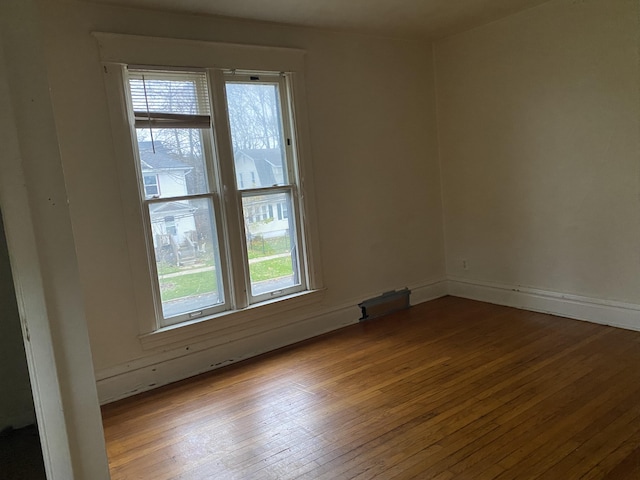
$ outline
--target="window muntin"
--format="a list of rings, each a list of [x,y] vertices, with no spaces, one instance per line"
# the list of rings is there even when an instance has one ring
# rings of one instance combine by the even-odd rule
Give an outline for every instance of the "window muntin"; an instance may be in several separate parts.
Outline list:
[[[292,122],[287,77],[280,73],[252,75],[218,74],[209,77],[205,72],[167,71],[129,69],[129,92],[138,157],[137,164],[142,201],[146,204],[145,213],[147,243],[159,327],[166,326],[227,310],[231,310],[307,289],[306,271],[300,257],[302,234],[298,226],[299,210],[294,162]],[[217,158],[215,142],[227,142],[230,158]],[[221,109],[225,114],[216,116],[218,122],[227,123],[214,131],[212,127],[212,113]],[[215,192],[238,193],[238,202],[226,200]],[[231,168],[233,184],[226,183],[220,171]],[[145,180],[152,173],[156,175],[157,193]],[[241,238],[242,247],[224,246]],[[229,256],[229,251],[242,252],[242,258]],[[210,84],[216,93],[214,105],[209,91]],[[263,247],[261,251],[255,248],[260,240]]]

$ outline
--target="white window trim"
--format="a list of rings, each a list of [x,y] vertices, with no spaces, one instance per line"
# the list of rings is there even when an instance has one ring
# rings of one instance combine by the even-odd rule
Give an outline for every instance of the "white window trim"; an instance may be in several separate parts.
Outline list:
[[[121,185],[121,195],[136,304],[135,316],[139,324],[140,340],[144,348],[154,348],[234,327],[246,330],[251,323],[267,315],[277,314],[317,302],[322,295],[321,266],[317,228],[314,185],[310,154],[304,86],[304,51],[295,49],[254,46],[94,32],[100,49],[111,119],[115,153]],[[222,70],[283,71],[291,73],[289,93],[296,107],[293,113],[293,127],[296,133],[298,153],[297,172],[301,216],[299,227],[305,231],[304,254],[306,261],[307,291],[250,306],[241,304],[237,309],[164,328],[158,328],[153,299],[152,281],[142,218],[143,214],[138,195],[134,148],[130,137],[131,113],[124,108],[126,96],[125,65],[145,65],[178,68],[206,68],[214,75],[223,75]],[[243,242],[233,242],[237,251],[232,246],[230,255],[242,255]],[[218,152],[228,158],[231,152]],[[227,196],[224,201],[238,201]],[[219,144],[217,148],[230,148]],[[244,285],[234,285],[235,289]]]
[[[202,340],[202,336],[224,333],[234,330],[239,331],[246,330],[247,332],[259,322],[267,321],[292,310],[318,303],[324,298],[324,290],[308,290],[303,292],[252,305],[242,309],[226,311],[211,317],[198,319],[188,322],[167,326],[150,333],[140,335],[139,339],[144,349],[153,349],[169,345],[187,343],[196,338]]]

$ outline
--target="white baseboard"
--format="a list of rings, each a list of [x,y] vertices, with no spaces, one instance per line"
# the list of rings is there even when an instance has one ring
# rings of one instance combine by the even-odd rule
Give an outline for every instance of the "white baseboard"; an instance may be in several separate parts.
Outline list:
[[[449,295],[466,298],[533,311],[547,313],[574,319],[622,328],[631,330],[640,331],[640,305],[581,296],[519,286],[513,286],[453,277],[449,277],[447,290]]]
[[[280,316],[269,323],[272,328],[266,329],[250,329],[227,336],[217,336],[215,340],[186,345],[129,362],[125,364],[104,369],[96,372],[98,396],[101,404],[105,404],[227,365],[359,322],[360,311],[357,305],[362,299],[355,299],[346,304],[318,314],[311,314],[297,322]],[[447,283],[445,279],[424,284],[410,286],[412,305],[447,295]]]
[[[255,334],[247,333],[244,337],[207,348],[190,347],[149,357],[120,366],[96,372],[98,396],[101,404],[105,404],[209,371],[288,345],[358,322],[359,309],[354,306],[339,308],[326,313]]]
[[[227,365],[359,322],[360,313],[357,299],[344,305],[294,322],[280,318],[272,323],[273,328],[266,330],[245,330],[242,338],[237,335],[216,339],[216,343],[193,344],[179,349],[160,352],[152,356],[96,372],[98,393],[101,404],[108,403]],[[576,319],[633,330],[640,331],[640,305],[599,299],[532,288],[506,285],[454,277],[419,285],[410,285],[412,306],[449,295]]]
[[[448,284],[446,280],[442,279],[430,283],[412,286],[408,286],[411,291],[410,302],[412,306],[448,295]]]

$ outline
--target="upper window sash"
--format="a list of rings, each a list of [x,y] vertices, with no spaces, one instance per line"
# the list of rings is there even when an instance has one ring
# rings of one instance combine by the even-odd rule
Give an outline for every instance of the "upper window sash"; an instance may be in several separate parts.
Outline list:
[[[128,77],[132,110],[134,114],[136,128],[192,128],[205,129],[211,127],[211,109],[207,87],[208,79],[205,71],[169,71],[157,69],[129,67],[129,73]]]
[[[296,178],[293,174],[292,142],[294,134],[290,118],[291,101],[287,76],[284,72],[250,72],[234,70],[226,70],[223,75],[225,86],[227,104],[235,167],[240,170],[246,162],[258,162],[269,168],[271,175],[265,175],[264,167],[249,183],[243,179],[238,171],[237,188],[243,191],[253,189],[291,185],[296,183]],[[261,108],[239,114],[248,98],[259,103]],[[250,128],[253,121],[259,128]]]

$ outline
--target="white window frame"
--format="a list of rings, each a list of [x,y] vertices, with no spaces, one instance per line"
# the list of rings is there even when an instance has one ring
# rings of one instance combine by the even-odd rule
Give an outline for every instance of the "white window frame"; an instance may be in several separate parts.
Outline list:
[[[304,52],[296,49],[261,47],[103,33],[93,33],[99,43],[112,122],[112,128],[121,184],[126,226],[141,342],[144,348],[154,348],[173,343],[185,342],[197,336],[236,327],[245,329],[269,320],[270,316],[321,301],[322,293],[319,248],[315,214],[314,193],[304,97]],[[303,291],[284,292],[283,296],[271,300],[271,295],[252,297],[249,286],[248,265],[245,260],[245,275],[232,275],[231,293],[233,300],[231,310],[165,327],[159,326],[152,285],[154,272],[150,265],[142,219],[144,214],[139,199],[130,203],[140,190],[134,151],[130,135],[131,113],[126,111],[127,88],[125,70],[127,65],[174,69],[206,69],[209,75],[216,138],[230,135],[225,103],[219,101],[224,95],[225,76],[232,72],[287,72],[287,94],[291,97],[280,101],[295,106],[295,110],[286,115],[293,135],[291,153],[297,161],[288,163],[295,169],[290,173],[297,181],[297,192],[292,189],[291,199],[297,203],[299,215],[291,220],[297,222],[299,257],[307,260],[300,262],[301,275],[307,280]],[[228,241],[225,254],[228,258],[247,258],[240,204],[243,196],[255,189],[238,190],[227,186],[236,183],[232,164],[222,159],[219,173],[225,186],[221,194],[229,212],[239,212],[238,218],[224,218]],[[216,141],[217,155],[224,159],[232,159],[231,141]]]
[[[225,253],[225,244],[221,232],[223,216],[219,191],[219,186],[214,180],[217,176],[218,164],[215,160],[216,152],[211,119],[211,115],[173,115],[169,120],[171,128],[192,128],[198,125],[201,132],[201,139],[204,156],[211,159],[205,163],[207,178],[205,190],[197,194],[186,194],[150,198],[146,197],[145,192],[140,189],[139,200],[143,208],[142,219],[147,247],[146,252],[155,308],[156,330],[182,324],[193,319],[206,318],[233,308],[236,302],[232,302],[230,284],[222,280],[230,276],[231,261]],[[180,201],[198,200],[210,202],[211,208],[214,243],[218,246],[214,254],[216,258],[216,273],[219,294],[223,302],[213,304],[165,318],[163,314],[163,306],[160,294],[159,279],[154,251],[154,235],[149,207],[154,204],[161,204],[168,201]],[[143,185],[142,179],[144,175],[138,150],[137,131],[140,124],[166,121],[163,114],[151,116],[156,118],[149,119],[149,111],[139,117],[134,111],[129,91],[129,67],[134,73],[140,70],[161,76],[165,71],[174,69],[164,67],[134,66],[126,67],[118,66],[122,73],[124,86],[126,91],[125,106],[129,120],[130,140],[134,148],[134,162],[139,186]],[[195,88],[202,88],[198,96],[199,101],[211,99],[206,96],[210,87],[202,85]],[[201,69],[190,69],[194,73],[203,75],[210,79],[206,72]],[[171,227],[176,228],[175,219]],[[177,69],[178,75],[183,69]]]
[[[234,70],[230,71],[223,71],[224,84],[233,83],[247,84],[278,85],[279,99],[283,133],[290,137],[280,139],[284,147],[283,151],[286,157],[285,163],[288,181],[286,185],[266,186],[246,188],[246,186],[238,191],[238,202],[241,203],[243,198],[264,194],[265,195],[282,193],[289,195],[291,202],[300,205],[298,198],[298,171],[294,168],[298,162],[296,153],[297,137],[293,124],[292,98],[282,98],[291,91],[289,76],[271,73],[261,74],[257,72],[246,73]],[[295,293],[306,290],[307,280],[307,273],[299,251],[293,251],[292,256],[294,263],[298,265],[299,284],[276,291],[254,295],[250,284],[249,265],[246,261],[244,267],[245,289],[247,293],[248,303],[252,305],[272,299],[276,295],[280,296]],[[294,215],[288,220],[291,226],[289,230],[296,233],[295,244],[301,249],[305,242],[303,229],[299,228],[300,222],[300,215]],[[267,205],[261,205],[256,213],[258,221],[264,221],[268,215]],[[214,107],[224,106],[224,103],[214,98]],[[244,222],[242,222],[243,238],[247,236],[249,232],[244,232]],[[243,249],[243,258],[248,259],[247,251]],[[294,212],[300,213],[300,208],[293,208]],[[244,239],[242,243],[246,247]]]

